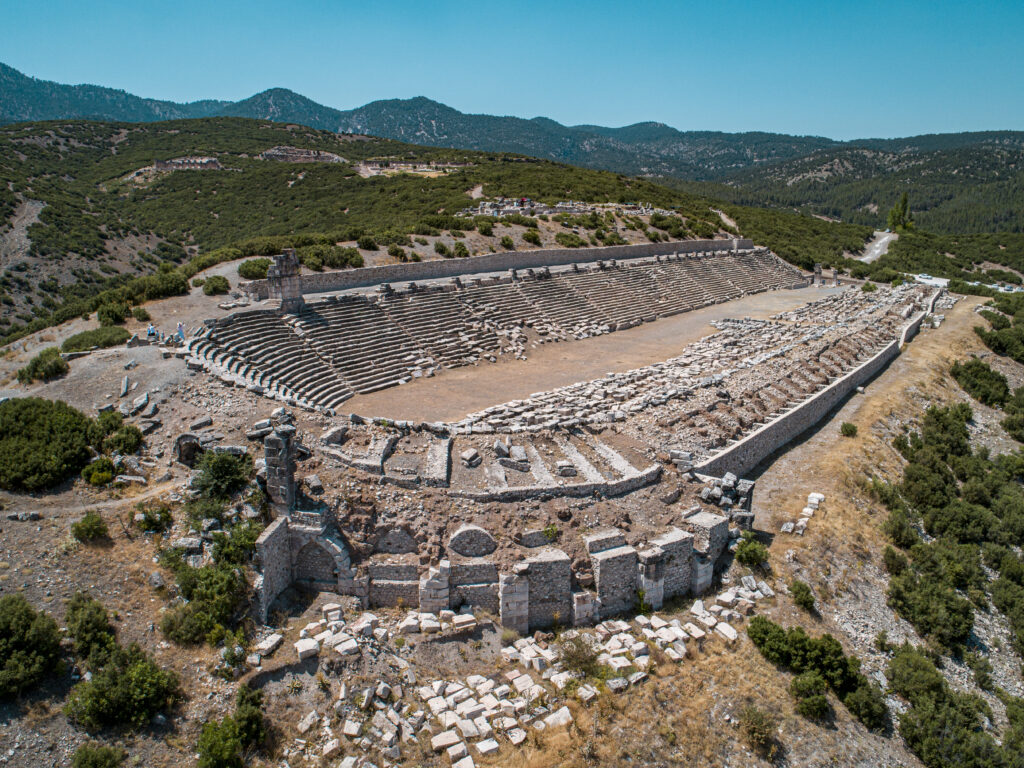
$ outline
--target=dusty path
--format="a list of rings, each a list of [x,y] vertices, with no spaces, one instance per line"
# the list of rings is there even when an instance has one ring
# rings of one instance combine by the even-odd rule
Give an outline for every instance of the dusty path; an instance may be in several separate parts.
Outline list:
[[[850,257],[867,263],[871,263],[875,261],[887,252],[891,242],[898,238],[898,234],[893,232],[875,231],[873,239],[866,244],[864,252],[860,255],[846,254]]]
[[[21,201],[8,222],[10,229],[0,234],[0,267],[6,267],[11,260],[27,256],[31,245],[27,232],[28,227],[39,221],[39,215],[46,204],[42,202],[33,200]]]
[[[579,341],[543,345],[528,351],[528,361],[510,359],[442,371],[438,376],[367,395],[357,395],[344,404],[344,410],[362,415],[422,421],[455,421],[472,412],[507,401],[526,398],[532,393],[604,376],[609,372],[621,372],[663,361],[679,354],[686,345],[717,331],[710,322],[730,317],[749,317],[763,319],[845,289],[815,287],[766,292],[647,323],[630,329]]]

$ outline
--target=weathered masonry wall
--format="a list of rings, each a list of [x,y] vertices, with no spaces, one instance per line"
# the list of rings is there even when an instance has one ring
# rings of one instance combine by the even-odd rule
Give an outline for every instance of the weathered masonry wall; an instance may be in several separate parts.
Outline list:
[[[924,319],[925,313],[918,313],[904,328],[900,338],[893,341],[876,354],[820,392],[731,446],[693,468],[700,473],[713,476],[723,476],[727,471],[744,477],[774,451],[790,442],[819,421],[857,387],[870,379],[899,355],[901,347],[915,335]]]
[[[546,249],[520,252],[509,251],[460,259],[443,259],[300,275],[298,290],[302,295],[346,290],[392,282],[418,281],[492,272],[558,266],[602,260],[627,259],[689,253],[698,253],[753,248],[753,241],[744,238],[717,240],[698,240],[662,243],[651,243],[580,249]],[[245,290],[260,300],[270,298],[270,284],[268,280],[255,280],[246,285]]]

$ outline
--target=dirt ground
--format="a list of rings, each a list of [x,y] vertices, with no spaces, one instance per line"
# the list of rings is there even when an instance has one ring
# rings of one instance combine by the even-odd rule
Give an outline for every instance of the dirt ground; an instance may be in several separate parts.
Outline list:
[[[511,400],[527,398],[533,393],[657,363],[680,354],[685,346],[717,331],[710,322],[727,318],[766,319],[846,288],[809,288],[765,292],[669,317],[610,334],[575,341],[541,345],[530,350],[526,361],[504,358],[493,364],[487,362],[441,371],[436,377],[416,380],[402,387],[354,397],[345,403],[344,410],[362,415],[421,421],[457,421],[469,413]]]

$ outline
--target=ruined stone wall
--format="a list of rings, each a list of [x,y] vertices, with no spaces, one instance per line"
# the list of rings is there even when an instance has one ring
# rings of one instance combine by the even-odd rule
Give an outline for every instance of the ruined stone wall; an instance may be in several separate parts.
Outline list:
[[[591,562],[593,567],[599,604],[598,611],[600,618],[606,618],[629,610],[635,605],[637,596],[638,564],[638,557],[636,549],[630,546],[619,546],[591,554]]]
[[[695,467],[696,471],[706,475],[721,476],[728,472],[744,477],[774,451],[785,445],[821,420],[858,386],[863,384],[888,365],[899,353],[903,338],[906,334],[906,327],[903,334],[866,361],[812,397],[789,410],[741,440],[707,459]],[[920,327],[921,317],[909,325]]]
[[[546,249],[520,252],[512,251],[481,255],[463,259],[442,259],[301,275],[299,279],[300,294],[308,294],[339,291],[391,282],[418,281],[492,272],[557,266],[601,260],[628,259],[664,255],[707,252],[753,248],[753,241],[744,238],[719,240],[698,240],[663,243],[651,243],[579,249]],[[244,285],[245,290],[258,299],[270,298],[270,284],[268,280],[256,280]]]
[[[450,576],[451,605],[454,610],[464,605],[468,605],[498,615],[500,611],[499,594],[499,576],[496,564],[490,561],[453,563]]]
[[[525,561],[525,576],[529,586],[529,625],[531,629],[549,627],[556,623],[567,624],[572,617],[571,562],[569,556],[560,550],[550,548]]]
[[[664,553],[664,575],[663,598],[667,600],[679,596],[687,595],[690,591],[691,584],[694,536],[690,533],[679,529],[673,529],[651,540],[651,544],[661,549]]]
[[[256,553],[260,575],[258,585],[258,608],[261,621],[267,621],[270,605],[292,583],[291,544],[287,518],[282,517],[272,522],[261,534],[256,542]]]

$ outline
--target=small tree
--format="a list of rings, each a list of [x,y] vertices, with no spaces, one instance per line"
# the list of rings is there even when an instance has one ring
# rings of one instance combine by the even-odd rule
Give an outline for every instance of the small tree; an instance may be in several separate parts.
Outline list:
[[[806,611],[810,612],[815,609],[815,597],[809,586],[804,582],[795,578],[790,584],[790,592],[796,605]]]
[[[208,296],[227,294],[230,289],[230,285],[227,279],[221,275],[212,275],[207,278],[203,284],[203,293]]]
[[[56,623],[48,614],[34,609],[20,593],[0,597],[0,699],[16,696],[40,682],[57,667],[60,656],[60,634]]]
[[[790,686],[790,692],[797,700],[797,711],[802,715],[810,719],[819,720],[823,719],[829,715],[831,710],[826,694],[827,684],[823,677],[816,670],[809,670],[795,677]]]
[[[193,483],[193,487],[208,498],[226,498],[246,485],[251,468],[251,462],[247,456],[237,457],[225,452],[217,453],[208,450],[201,458],[198,463],[200,474]]]
[[[126,752],[120,748],[103,745],[97,742],[87,742],[77,749],[72,758],[72,768],[116,768],[125,760]]]
[[[238,275],[244,279],[249,280],[265,279],[272,261],[268,258],[256,258],[246,260],[240,263],[238,267]]]
[[[772,716],[763,710],[753,705],[749,705],[740,712],[739,719],[740,728],[747,743],[757,754],[767,759],[773,758],[778,749],[776,734],[777,726]]]
[[[71,525],[71,534],[78,542],[88,543],[108,536],[108,528],[105,522],[100,515],[92,511],[88,511],[83,518]]]
[[[741,564],[752,568],[757,567],[768,560],[769,553],[766,547],[757,540],[752,531],[744,531],[737,545],[735,553],[735,559]]]
[[[17,371],[17,377],[20,384],[31,384],[33,380],[47,381],[64,376],[69,370],[69,364],[61,357],[60,352],[55,346],[43,350],[37,355],[24,367]]]

